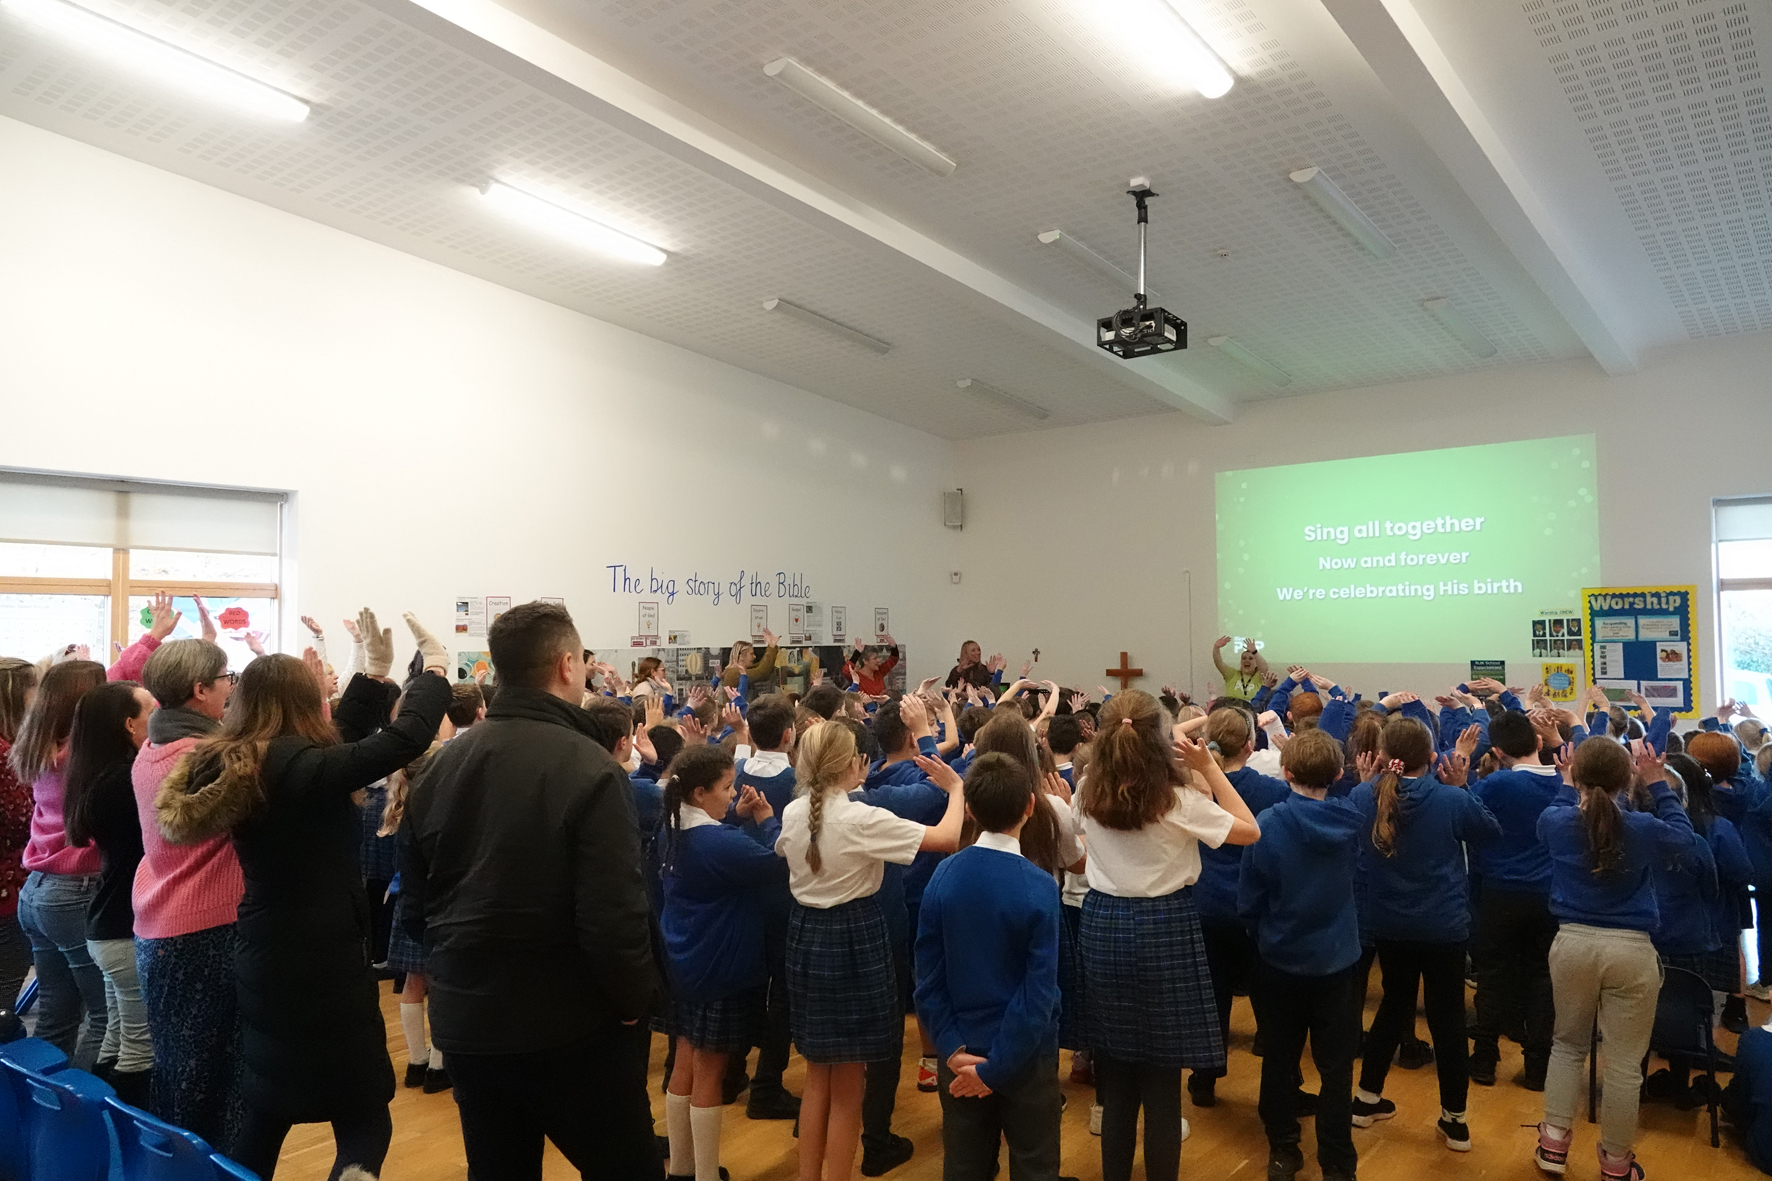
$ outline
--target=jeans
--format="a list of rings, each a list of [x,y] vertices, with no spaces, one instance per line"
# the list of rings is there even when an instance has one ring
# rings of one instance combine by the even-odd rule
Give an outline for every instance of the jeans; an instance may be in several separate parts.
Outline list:
[[[1642,1060],[1648,1051],[1661,985],[1661,962],[1646,932],[1565,924],[1552,945],[1549,960],[1556,1011],[1555,1036],[1546,1080],[1545,1122],[1560,1128],[1572,1128],[1583,1069],[1596,1019],[1602,1041],[1601,1147],[1616,1156],[1630,1151],[1636,1135]]]
[[[587,1040],[545,1051],[495,1055],[448,1052],[448,1062],[461,1123],[469,1173],[481,1181],[540,1181],[544,1141],[551,1141],[584,1178],[602,1181],[659,1181],[663,1176],[647,1093],[649,1033],[644,1022],[630,1027],[611,1023]]]
[[[151,1069],[153,1064],[153,1045],[148,1025],[147,1012],[137,971],[134,939],[116,939],[103,941],[87,941],[88,952],[103,974],[106,995],[107,1025],[100,1060],[115,1059],[118,1073],[132,1073]]]
[[[0,1007],[13,1008],[22,991],[25,980],[33,965],[33,956],[31,944],[15,914],[0,916]]]
[[[1061,1095],[1057,1059],[1041,1054],[1014,1078],[981,1098],[956,1098],[948,1090],[955,1076],[944,1061],[937,1066],[942,1115],[943,1181],[990,1181],[996,1172],[1000,1143],[1008,1142],[1010,1181],[1057,1181],[1060,1156]]]
[[[20,893],[19,920],[32,945],[39,987],[39,1014],[34,1035],[63,1050],[77,1069],[91,1070],[96,1063],[106,1036],[107,1014],[104,978],[88,951],[85,935],[89,903],[97,891],[98,876],[55,875],[32,871]]]
[[[1469,1086],[1468,1049],[1464,1003],[1465,946],[1464,942],[1379,941],[1375,944],[1383,980],[1383,997],[1368,1036],[1359,1085],[1365,1091],[1381,1095],[1391,1061],[1401,1041],[1413,1028],[1418,988],[1422,994],[1435,1055],[1442,1108],[1452,1113],[1465,1112]]]
[[[1299,1091],[1299,1063],[1307,1035],[1320,1079],[1319,1101],[1315,1122],[1319,1162],[1326,1174],[1355,1175],[1357,1158],[1351,1134],[1353,1066],[1359,1047],[1366,978],[1357,963],[1329,976],[1301,976],[1287,973],[1261,960],[1257,966],[1252,996],[1264,1034],[1259,1110],[1271,1149],[1295,1148],[1301,1141],[1295,1101]]]
[[[1542,1070],[1550,1052],[1554,1019],[1548,956],[1558,928],[1545,895],[1489,887],[1485,888],[1478,906],[1477,945],[1478,985],[1475,997],[1475,1021],[1471,1030],[1472,1056],[1493,1063],[1499,1058],[1499,1037],[1506,1035],[1518,1038],[1528,1066]]]

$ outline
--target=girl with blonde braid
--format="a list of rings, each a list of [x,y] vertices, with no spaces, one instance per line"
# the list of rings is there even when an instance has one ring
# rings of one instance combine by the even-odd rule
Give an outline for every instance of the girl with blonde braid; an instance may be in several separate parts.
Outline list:
[[[848,1181],[853,1173],[860,1132],[865,1063],[881,1060],[897,1046],[894,1023],[902,1023],[887,928],[876,898],[887,861],[907,866],[920,851],[952,852],[957,848],[964,817],[961,778],[941,761],[917,757],[919,769],[950,796],[940,824],[927,827],[849,798],[864,783],[869,769],[850,729],[841,723],[820,722],[798,740],[795,770],[799,796],[785,808],[776,852],[787,860],[793,905],[789,921],[786,968],[793,1038],[807,1065],[799,1138],[800,1181]]]

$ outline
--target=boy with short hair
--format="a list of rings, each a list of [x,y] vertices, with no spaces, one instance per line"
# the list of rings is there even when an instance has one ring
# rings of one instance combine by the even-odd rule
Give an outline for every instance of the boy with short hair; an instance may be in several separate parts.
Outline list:
[[[1254,933],[1258,956],[1252,999],[1265,1043],[1258,1109],[1270,1141],[1269,1181],[1291,1181],[1303,1165],[1297,1114],[1298,1066],[1307,1034],[1321,1082],[1315,1124],[1324,1181],[1353,1181],[1358,1161],[1352,1140],[1353,1063],[1359,1049],[1365,983],[1354,895],[1354,877],[1364,825],[1360,812],[1344,798],[1325,798],[1343,770],[1341,744],[1319,729],[1308,729],[1293,737],[1282,752],[1281,769],[1292,793],[1261,814],[1261,840],[1244,851],[1237,911]]]
[[[916,1010],[931,1032],[941,1058],[939,1077],[943,1115],[944,1181],[985,1181],[994,1174],[1000,1140],[1008,1141],[1011,1176],[1019,1181],[1057,1181],[1059,1161],[1058,991],[1059,891],[1053,878],[1020,854],[1019,835],[1038,802],[1026,769],[1007,755],[989,752],[977,759],[966,779],[967,812],[979,831],[977,843],[942,861],[924,892],[917,938]]]

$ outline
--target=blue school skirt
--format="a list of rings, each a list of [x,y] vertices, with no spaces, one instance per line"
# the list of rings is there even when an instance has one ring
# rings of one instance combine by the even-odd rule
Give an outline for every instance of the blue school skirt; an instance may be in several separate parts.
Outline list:
[[[713,1052],[744,1055],[759,1041],[766,1022],[766,988],[760,987],[739,992],[700,1004],[671,1003],[665,1026],[671,1036],[686,1038],[695,1049]]]
[[[875,897],[870,895],[827,909],[805,907],[796,901],[790,911],[786,952],[786,967],[791,1031],[795,1045],[806,1062],[822,1065],[875,1062],[894,1057],[900,1052],[904,1017],[899,997],[887,927]]]
[[[1075,1051],[1089,1048],[1082,1031],[1082,976],[1079,945],[1082,908],[1061,904],[1060,915],[1058,973],[1060,995],[1059,1044],[1062,1049]]]
[[[1157,898],[1123,898],[1090,890],[1084,901],[1078,937],[1083,984],[1083,1037],[1092,1054],[1166,1068],[1223,1069],[1225,1056],[1198,913],[1189,887]]]
[[[396,894],[395,917],[389,940],[387,962],[389,969],[397,973],[423,975],[426,967],[426,956],[422,945],[408,934],[403,921],[408,911],[407,894]]]

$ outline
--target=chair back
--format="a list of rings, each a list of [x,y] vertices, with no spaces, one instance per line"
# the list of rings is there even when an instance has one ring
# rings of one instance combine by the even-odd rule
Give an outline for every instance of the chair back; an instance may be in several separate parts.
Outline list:
[[[107,1084],[81,1071],[65,1069],[47,1075],[0,1056],[0,1065],[20,1110],[29,1163],[28,1181],[108,1181],[113,1151],[113,1135],[105,1113],[105,1100],[115,1094]]]
[[[215,1176],[221,1181],[261,1181],[256,1173],[218,1153],[211,1156],[211,1162],[215,1168]]]
[[[1658,1001],[1650,1046],[1657,1054],[1707,1055],[1710,1049],[1713,1008],[1712,992],[1707,982],[1700,975],[1685,969],[1669,966],[1664,969],[1664,978]]]
[[[128,1105],[113,1096],[107,1100],[111,1121],[116,1133],[121,1162],[122,1181],[214,1181],[216,1172],[211,1162],[212,1150],[200,1137]]]

